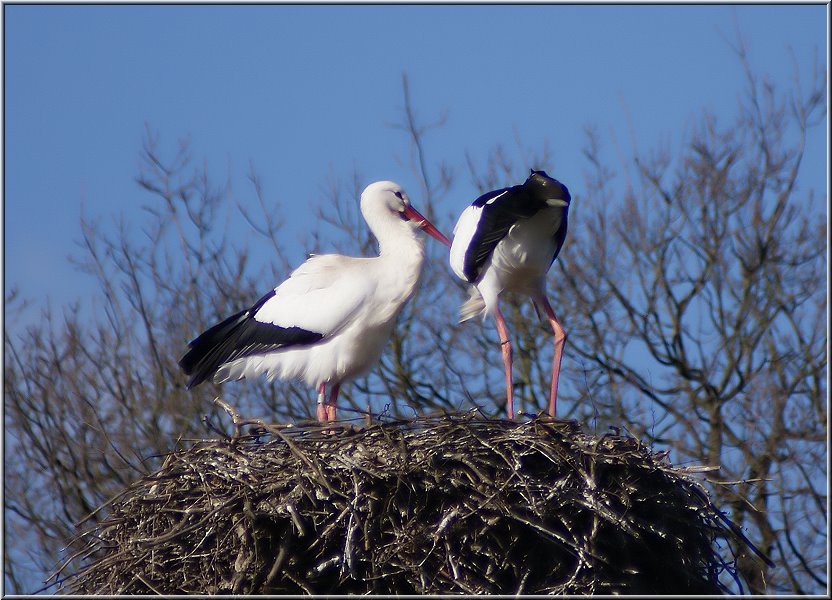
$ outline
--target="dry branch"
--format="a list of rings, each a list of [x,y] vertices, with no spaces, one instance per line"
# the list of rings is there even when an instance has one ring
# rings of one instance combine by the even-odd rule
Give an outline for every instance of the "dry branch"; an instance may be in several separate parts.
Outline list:
[[[159,471],[136,482],[110,507],[108,517],[75,540],[84,550],[87,566],[59,581],[61,590],[82,594],[425,593],[519,593],[598,594],[621,593],[725,593],[721,580],[736,581],[732,565],[721,559],[715,544],[721,539],[734,546],[739,543],[724,516],[712,505],[703,487],[688,471],[670,465],[665,453],[654,453],[633,437],[584,435],[577,424],[538,417],[524,423],[485,419],[472,412],[329,431],[305,427],[277,428],[258,423],[258,435],[240,435],[226,440],[203,440],[169,455]]]

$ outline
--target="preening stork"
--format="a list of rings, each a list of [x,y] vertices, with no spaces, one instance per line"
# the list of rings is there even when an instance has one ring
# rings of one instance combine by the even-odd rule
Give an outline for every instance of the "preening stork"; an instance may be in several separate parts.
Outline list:
[[[403,189],[392,181],[380,181],[368,185],[361,195],[360,208],[366,222],[379,243],[379,255],[375,257],[352,257],[335,254],[315,255],[296,268],[288,278],[247,309],[237,313],[208,329],[189,344],[189,349],[178,363],[189,377],[188,390],[211,377],[215,383],[266,375],[268,379],[301,379],[318,390],[317,416],[320,421],[333,421],[336,417],[336,402],[341,384],[369,371],[377,361],[391,333],[398,315],[417,287],[425,257],[424,242],[420,229],[449,247],[451,242],[413,207]]]
[[[505,321],[499,307],[499,297],[504,291],[529,295],[539,316],[542,307],[554,334],[554,354],[548,413],[555,417],[559,374],[566,335],[547,298],[545,291],[545,276],[558,254],[566,238],[568,210],[571,198],[567,187],[544,172],[531,170],[529,177],[522,185],[491,191],[481,196],[462,212],[453,232],[454,237],[450,253],[450,265],[457,276],[471,284],[469,300],[461,306],[461,322],[479,315],[493,315],[496,320],[504,363],[508,417],[513,418],[512,350]]]

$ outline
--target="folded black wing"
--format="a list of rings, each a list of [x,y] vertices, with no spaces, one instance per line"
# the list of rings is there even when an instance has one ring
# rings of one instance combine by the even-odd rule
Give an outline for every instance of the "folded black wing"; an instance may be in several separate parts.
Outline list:
[[[179,365],[190,378],[186,388],[190,389],[208,379],[224,364],[241,357],[264,353],[277,349],[295,345],[309,345],[322,339],[323,334],[296,327],[281,327],[268,323],[257,321],[254,316],[261,306],[274,296],[273,290],[248,309],[237,313],[210,328],[189,343],[189,349],[179,361]]]
[[[467,280],[472,283],[476,281],[484,264],[500,241],[507,235],[510,229],[518,220],[531,218],[541,209],[546,207],[545,203],[536,198],[522,185],[491,191],[478,198],[471,204],[482,208],[477,226],[465,254],[463,272]]]

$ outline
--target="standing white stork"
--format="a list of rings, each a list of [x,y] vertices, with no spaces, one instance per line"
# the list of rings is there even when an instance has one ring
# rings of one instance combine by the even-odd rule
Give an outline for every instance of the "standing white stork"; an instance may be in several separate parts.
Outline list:
[[[370,229],[378,240],[380,252],[378,257],[352,257],[335,254],[315,255],[296,268],[287,279],[251,306],[215,325],[190,342],[189,349],[178,363],[189,377],[188,390],[211,377],[217,383],[267,374],[268,379],[301,379],[318,390],[317,416],[320,421],[335,421],[337,396],[342,383],[369,371],[378,359],[402,309],[416,289],[425,257],[423,231],[449,247],[451,242],[413,207],[403,189],[392,181],[380,181],[368,185],[361,195],[361,211]]]
[[[548,413],[555,417],[559,373],[566,335],[545,294],[545,276],[560,251],[566,236],[568,210],[571,198],[567,187],[544,172],[532,170],[524,184],[492,191],[481,196],[463,211],[454,229],[454,238],[450,253],[450,265],[458,276],[471,284],[470,299],[461,306],[461,322],[480,314],[495,316],[500,341],[505,371],[508,417],[513,418],[512,350],[505,321],[499,307],[499,297],[504,291],[530,295],[539,316],[539,306],[543,308],[554,334],[554,354]]]

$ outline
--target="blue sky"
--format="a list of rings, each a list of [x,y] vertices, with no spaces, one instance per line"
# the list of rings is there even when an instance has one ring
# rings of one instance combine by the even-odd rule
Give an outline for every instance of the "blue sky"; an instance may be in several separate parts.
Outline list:
[[[663,142],[677,143],[703,108],[730,120],[745,86],[739,63],[727,44],[737,25],[750,45],[752,66],[785,85],[794,67],[787,48],[793,48],[801,73],[809,73],[813,56],[823,61],[827,54],[827,5],[559,6],[330,6],[4,5],[4,293],[16,286],[25,298],[51,298],[54,307],[93,295],[92,281],[69,264],[66,256],[76,253],[82,200],[85,213],[109,227],[119,215],[138,220],[146,197],[134,182],[145,124],[158,131],[169,149],[178,138],[190,136],[195,158],[206,157],[210,172],[221,181],[229,171],[238,201],[255,199],[245,179],[250,163],[257,169],[287,226],[288,239],[300,239],[311,218],[308,207],[318,205],[327,175],[348,181],[354,168],[370,181],[390,178],[403,184],[419,207],[418,181],[407,167],[407,139],[390,125],[400,119],[403,104],[401,76],[408,73],[414,106],[426,121],[446,111],[447,124],[428,138],[429,157],[448,161],[460,175],[454,188],[455,204],[440,207],[440,227],[450,234],[454,215],[478,194],[465,174],[465,152],[482,161],[497,142],[512,147],[517,135],[529,149],[549,142],[560,179],[581,194],[583,127],[594,124],[603,135],[615,134],[627,156],[632,139],[643,151]],[[826,184],[826,135],[820,127],[810,141],[803,180],[822,194]]]
[[[425,121],[446,113],[447,124],[426,138],[430,159],[447,161],[459,175],[447,204],[439,207],[437,224],[449,235],[454,218],[478,193],[465,174],[465,152],[482,162],[496,143],[513,148],[515,137],[534,150],[548,140],[556,170],[549,173],[568,184],[574,197],[580,196],[585,161],[581,155],[586,125],[620,144],[621,157],[630,157],[633,142],[643,151],[681,141],[703,109],[731,121],[746,85],[740,64],[728,45],[737,26],[749,45],[752,67],[784,86],[790,81],[793,67],[790,47],[802,74],[808,75],[814,59],[826,61],[828,9],[827,5],[647,5],[419,6],[4,5],[4,96],[3,243],[4,293],[15,287],[38,307],[48,298],[56,310],[77,299],[87,304],[96,292],[92,279],[76,270],[66,257],[78,253],[80,208],[107,229],[121,216],[139,226],[147,196],[135,183],[145,125],[159,132],[168,150],[180,137],[190,137],[194,158],[206,159],[210,173],[220,182],[229,172],[236,200],[246,203],[256,198],[245,179],[251,163],[263,179],[267,196],[286,225],[287,242],[301,240],[330,176],[347,182],[356,168],[368,182],[390,178],[404,185],[417,208],[421,205],[418,180],[407,165],[407,137],[389,125],[402,118],[402,72],[409,76],[414,107]],[[817,128],[808,142],[801,183],[823,198],[827,188],[827,125]],[[267,262],[269,246],[252,247]],[[309,248],[297,247],[297,263]],[[581,226],[573,216],[569,227]],[[4,325],[19,329],[21,321]]]

